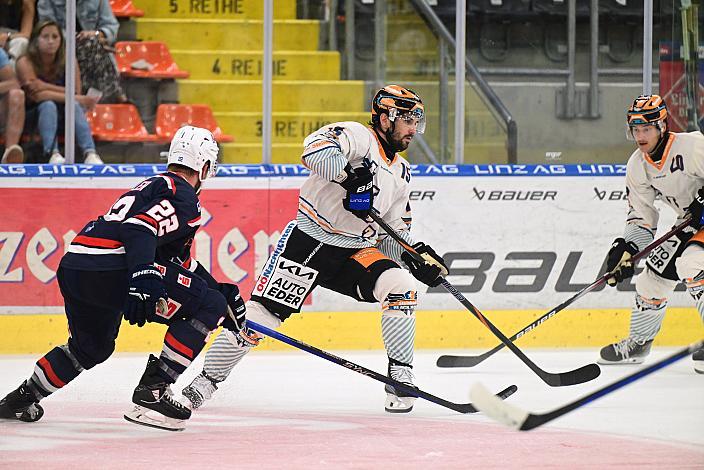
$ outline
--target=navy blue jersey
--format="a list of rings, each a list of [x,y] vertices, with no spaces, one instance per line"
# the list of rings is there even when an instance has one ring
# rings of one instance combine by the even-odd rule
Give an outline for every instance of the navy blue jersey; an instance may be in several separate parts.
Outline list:
[[[175,259],[190,260],[190,247],[201,220],[200,204],[194,188],[183,178],[173,173],[168,172],[145,180],[131,190],[123,194],[105,214],[88,223],[73,240],[61,261],[62,266],[76,270],[99,271],[126,269],[131,271],[138,265]]]

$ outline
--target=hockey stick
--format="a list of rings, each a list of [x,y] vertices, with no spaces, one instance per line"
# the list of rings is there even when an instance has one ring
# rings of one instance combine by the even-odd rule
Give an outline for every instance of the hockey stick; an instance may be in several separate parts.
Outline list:
[[[540,426],[604,396],[677,361],[704,346],[704,341],[699,341],[645,368],[626,376],[619,380],[601,388],[590,394],[549,412],[541,414],[530,413],[510,404],[504,403],[499,400],[495,400],[488,390],[480,383],[475,384],[471,390],[470,397],[477,408],[488,416],[501,423],[518,430],[530,430]]]
[[[583,288],[574,295],[537,319],[508,339],[512,342],[521,337],[558,313],[588,293],[593,291],[605,283],[608,278],[610,273],[606,272],[591,284]],[[443,355],[438,358],[436,365],[440,367],[448,368],[453,367],[472,367],[480,363],[505,347],[503,343],[480,355],[476,356]],[[651,243],[638,253],[634,255],[632,259],[634,263],[647,255],[654,249],[689,225],[690,220],[689,218],[673,228],[663,236]]]
[[[547,384],[551,386],[565,386],[577,384],[589,381],[599,376],[600,372],[599,366],[595,364],[589,364],[574,370],[560,373],[551,373],[543,370],[532,361],[499,330],[451,284],[444,278],[441,285],[449,292],[498,338],[523,362]],[[395,240],[416,260],[424,263],[425,261],[405,240],[382,219],[376,213],[371,212],[370,217],[390,236]]]
[[[412,395],[432,402],[460,413],[474,413],[478,410],[470,403],[454,403],[443,399],[395,380],[369,369],[285,335],[281,333],[259,324],[248,320],[246,325],[250,328],[262,334],[276,339],[297,348],[310,353],[363,375],[392,386],[397,390],[401,390]],[[517,386],[511,385],[497,394],[497,399],[502,400],[508,397],[517,391]]]

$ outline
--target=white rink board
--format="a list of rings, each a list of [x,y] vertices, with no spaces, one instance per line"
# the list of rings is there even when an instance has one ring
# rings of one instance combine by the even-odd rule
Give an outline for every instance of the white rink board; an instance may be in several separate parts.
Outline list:
[[[452,261],[451,269],[465,268],[464,275],[450,275],[448,280],[461,290],[479,309],[549,309],[570,297],[585,285],[596,279],[613,239],[623,235],[627,207],[624,178],[619,176],[595,177],[494,177],[417,177],[411,182],[418,199],[426,195],[426,200],[412,201],[413,219],[412,232],[415,238],[429,244],[446,257],[451,253],[461,253],[463,258]],[[628,292],[605,287],[601,292],[589,294],[572,306],[576,308],[630,308],[635,287],[630,284]],[[434,292],[420,295],[420,309],[458,309],[461,305],[440,287]],[[339,297],[322,294],[315,297],[315,310],[341,310],[354,307],[354,302],[341,302]],[[674,223],[675,215],[671,209],[657,202],[662,209],[659,234],[666,233]],[[670,306],[691,306],[691,298],[685,292],[676,292],[670,300]],[[563,272],[571,253],[580,253],[579,260],[575,267]],[[523,275],[518,271],[507,277],[507,269],[524,269]],[[558,281],[578,286],[557,288]],[[542,267],[539,273],[525,273],[526,269],[537,268]],[[544,282],[537,277],[548,275]],[[429,200],[430,192],[434,192],[433,199]]]

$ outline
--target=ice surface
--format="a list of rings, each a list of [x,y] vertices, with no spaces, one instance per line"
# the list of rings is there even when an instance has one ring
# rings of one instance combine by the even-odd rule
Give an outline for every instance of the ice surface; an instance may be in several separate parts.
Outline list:
[[[0,468],[198,468],[310,469],[315,468],[439,468],[443,469],[528,468],[608,468],[622,466],[637,468],[704,468],[704,375],[694,374],[690,357],[528,433],[510,430],[479,415],[463,415],[419,399],[412,413],[404,415],[385,414],[383,384],[302,352],[272,353],[254,351],[241,363],[212,399],[190,419],[186,431],[178,433],[145,428],[124,421],[121,414],[129,408],[131,393],[145,367],[147,355],[118,354],[42,402],[47,414],[36,424],[0,420]],[[555,389],[546,385],[511,353],[500,353],[474,368],[439,369],[434,366],[437,355],[470,351],[417,351],[415,365],[417,383],[423,390],[451,401],[467,403],[470,385],[479,380],[495,392],[513,383],[520,388],[509,400],[531,412],[549,411],[633,371],[637,366],[602,366],[602,375],[591,383]],[[541,367],[552,372],[569,370],[596,360],[597,350],[527,350],[527,354]],[[36,356],[0,356],[1,395],[5,394],[31,374]],[[335,351],[340,356],[380,372],[386,371],[384,351]],[[201,357],[175,386],[178,392],[203,367]],[[658,359],[674,349],[656,348],[649,359]]]

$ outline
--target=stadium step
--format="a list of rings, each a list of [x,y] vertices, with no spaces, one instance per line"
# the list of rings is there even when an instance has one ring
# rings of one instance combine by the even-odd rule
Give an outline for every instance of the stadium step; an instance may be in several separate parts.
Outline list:
[[[327,124],[342,121],[355,121],[366,124],[370,118],[369,112],[317,112],[278,113],[274,112],[272,118],[273,142],[298,144],[300,150],[304,138],[314,131]],[[219,112],[214,115],[220,127],[237,136],[237,143],[261,143],[262,137],[262,116],[260,112]]]
[[[364,110],[368,99],[365,94],[364,81],[287,81],[281,80],[273,83],[273,111],[278,112],[298,112],[335,111],[360,112]],[[262,101],[262,81],[208,80],[179,80],[179,99],[181,103],[209,103],[214,112],[254,112],[261,111]]]
[[[223,163],[252,164],[258,164],[262,162],[262,148],[261,144],[255,143],[227,143],[221,145],[221,156],[219,160]],[[285,164],[300,164],[300,157],[302,149],[301,143],[296,144],[290,143],[278,143],[272,145],[272,163]]]
[[[213,20],[153,19],[138,19],[136,23],[136,34],[139,39],[147,41],[161,41],[167,43],[170,49],[190,49],[194,46],[207,50],[231,50],[235,44],[238,50],[248,50],[261,51],[263,43],[263,24],[261,20]],[[319,44],[319,22],[312,20],[275,20],[274,25],[273,41],[275,50],[300,50],[317,51]]]
[[[221,162],[226,163],[251,164],[262,163],[262,145],[257,143],[236,143],[221,144]],[[506,155],[505,146],[500,144],[471,144],[465,146],[465,163],[475,164],[496,163],[505,163]],[[300,157],[303,149],[302,142],[297,144],[291,143],[272,143],[272,162],[280,164],[301,164]]]
[[[262,53],[253,51],[231,50],[208,51],[202,50],[173,50],[172,55],[179,67],[190,72],[190,78],[205,80],[227,79],[232,80],[262,80]],[[273,75],[275,80],[340,80],[340,57],[337,51],[280,51],[273,54]]]
[[[263,19],[263,0],[136,0],[137,6],[145,12],[145,16],[155,18],[185,19]],[[296,0],[276,0],[273,14],[275,19],[296,19]]]

